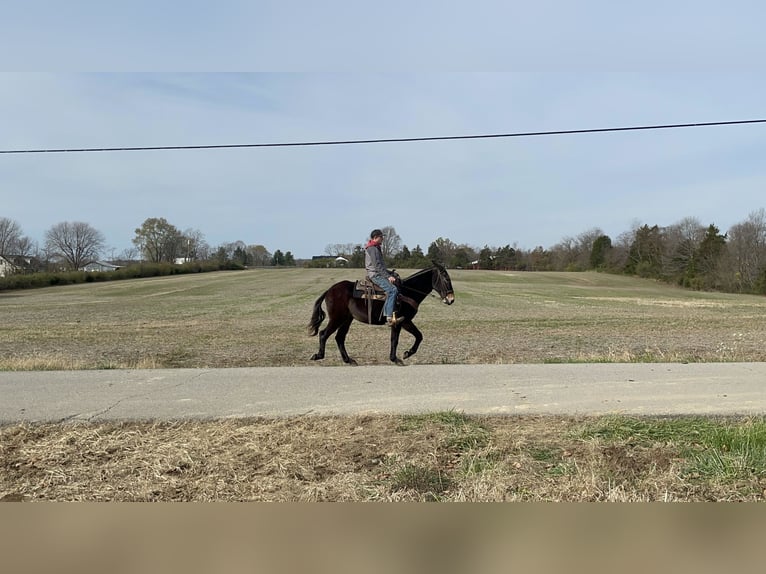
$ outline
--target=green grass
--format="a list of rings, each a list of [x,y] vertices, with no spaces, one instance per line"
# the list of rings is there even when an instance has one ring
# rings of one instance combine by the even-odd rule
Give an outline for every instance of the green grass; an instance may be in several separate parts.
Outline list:
[[[402,419],[401,431],[420,431],[430,425],[435,425],[447,432],[443,446],[448,450],[456,452],[464,452],[485,446],[489,439],[489,431],[478,422],[476,418],[456,411],[442,411],[438,412],[415,415],[404,415]]]
[[[762,420],[756,420],[744,425],[726,425],[710,429],[702,442],[702,451],[694,453],[691,457],[692,462],[689,468],[689,472],[708,477],[715,477],[725,479],[757,477],[761,478],[766,477],[766,422]]]
[[[681,457],[686,461],[684,472],[689,477],[726,480],[737,478],[741,479],[766,477],[766,418],[754,418],[745,422],[703,417],[689,417],[673,419],[648,419],[617,417],[607,417],[588,425],[581,433],[582,439],[597,439],[609,444],[619,443],[628,445],[649,447],[658,443],[677,447]]]
[[[450,488],[452,481],[449,476],[438,469],[407,463],[400,467],[394,474],[392,478],[390,487],[393,492],[402,491],[413,491],[424,497],[425,501],[439,501],[442,494]]]

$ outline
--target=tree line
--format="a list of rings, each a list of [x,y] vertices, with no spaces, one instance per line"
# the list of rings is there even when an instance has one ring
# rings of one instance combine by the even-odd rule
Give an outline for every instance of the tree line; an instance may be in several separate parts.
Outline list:
[[[766,294],[766,210],[762,208],[749,214],[745,220],[734,225],[724,233],[713,223],[705,225],[692,216],[668,226],[637,224],[613,239],[598,228],[591,228],[574,237],[566,237],[550,248],[524,249],[514,245],[476,247],[440,237],[431,242],[425,250],[419,245],[409,248],[392,226],[383,227],[385,237],[382,248],[387,264],[393,268],[423,268],[435,260],[450,268],[520,271],[580,271],[593,270],[652,278],[694,289],[746,293]],[[272,253],[264,245],[248,245],[240,240],[211,248],[200,231],[192,229],[181,231],[163,218],[150,218],[134,231],[133,247],[112,260],[135,261],[137,257],[152,263],[185,263],[201,261],[248,266],[290,266],[298,264],[291,252],[277,249]],[[0,255],[6,259],[20,258],[35,261],[37,268],[26,271],[77,270],[90,261],[98,260],[104,248],[104,235],[88,224],[80,222],[65,222],[54,225],[46,233],[42,247],[24,235],[20,225],[11,219],[0,217]],[[335,257],[343,257],[342,264],[356,268],[364,268],[364,245],[360,243],[330,244],[324,250],[328,258],[302,262],[306,267],[336,265]]]
[[[153,263],[170,263],[215,262],[222,265],[232,263],[243,266],[295,265],[295,259],[290,251],[284,252],[278,249],[272,253],[264,245],[248,245],[241,241],[228,243],[212,248],[199,230],[189,229],[182,231],[163,218],[148,218],[136,229],[132,247],[108,258],[113,262],[132,263],[139,261]],[[38,272],[82,269],[87,264],[102,259],[106,248],[104,234],[86,222],[61,222],[46,230],[42,246],[25,235],[19,223],[9,218],[0,217],[0,256],[14,264],[19,272]]]
[[[385,240],[381,247],[389,267],[420,268],[435,260],[451,268],[521,271],[583,271],[592,270],[633,275],[660,280],[693,289],[743,293],[766,294],[766,211],[762,208],[753,212],[743,221],[734,225],[724,233],[714,224],[703,225],[696,217],[686,217],[669,226],[637,224],[613,239],[598,228],[589,229],[575,237],[566,237],[550,248],[523,249],[515,245],[477,247],[453,242],[447,238],[440,237],[433,241],[425,251],[418,245],[411,249],[404,245],[394,227],[384,227]],[[331,244],[324,249],[328,257],[343,256],[351,267],[364,267],[364,250],[362,244]]]

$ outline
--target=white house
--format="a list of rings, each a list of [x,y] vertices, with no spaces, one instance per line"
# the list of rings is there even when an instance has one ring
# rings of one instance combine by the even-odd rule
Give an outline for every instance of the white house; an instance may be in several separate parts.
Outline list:
[[[10,261],[4,257],[0,256],[0,277],[4,277],[13,273],[17,271],[17,267]]]

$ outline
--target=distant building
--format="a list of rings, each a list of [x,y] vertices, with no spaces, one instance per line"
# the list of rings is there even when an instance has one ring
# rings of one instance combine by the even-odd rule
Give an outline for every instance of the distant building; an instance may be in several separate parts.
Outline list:
[[[338,267],[344,267],[348,265],[349,260],[342,256],[333,257],[330,255],[321,255],[317,256],[312,256],[312,261],[315,267],[319,263],[323,263],[325,267],[329,267],[333,266]]]
[[[93,272],[101,272],[116,271],[121,267],[119,265],[115,265],[107,262],[99,261],[93,261],[81,268],[82,271]]]
[[[40,262],[34,257],[29,256],[9,255],[4,256],[0,256],[0,277],[4,277],[8,275],[20,273],[32,273],[40,269]]]
[[[8,275],[14,274],[17,270],[16,265],[9,260],[4,257],[0,256],[0,277],[4,277]]]

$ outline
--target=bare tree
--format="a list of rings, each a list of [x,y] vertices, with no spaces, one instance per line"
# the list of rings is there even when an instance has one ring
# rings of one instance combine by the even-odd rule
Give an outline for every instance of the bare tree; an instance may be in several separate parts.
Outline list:
[[[628,262],[630,248],[634,239],[636,229],[635,226],[632,230],[620,233],[612,244],[612,248],[609,252],[606,262],[606,266],[611,269],[618,270],[623,270]]]
[[[269,265],[272,257],[272,255],[265,246],[259,244],[257,245],[251,245],[246,248],[254,266],[265,266]]]
[[[357,244],[351,243],[346,243],[344,244],[338,243],[334,244],[328,244],[325,248],[325,254],[333,257],[342,256],[348,257],[353,254]]]
[[[138,250],[134,246],[130,248],[125,248],[117,255],[116,259],[120,261],[132,261],[138,258]]]
[[[180,243],[180,254],[188,261],[196,261],[206,259],[210,252],[210,247],[205,240],[204,234],[199,230],[190,228],[183,231]]]
[[[553,260],[555,270],[567,270],[571,271],[576,269],[576,262],[579,254],[577,242],[572,236],[566,236],[550,249],[551,256]]]
[[[748,291],[752,289],[760,272],[766,267],[766,211],[762,208],[751,213],[746,221],[732,226],[728,233],[728,254],[731,259],[728,263],[734,274],[738,289]]]
[[[604,236],[604,233],[602,229],[597,227],[593,227],[579,234],[577,238],[577,268],[583,270],[591,267],[591,262],[590,262],[594,244],[600,237]]]
[[[104,246],[104,237],[102,233],[85,222],[62,222],[51,227],[46,233],[46,246],[51,255],[63,259],[70,268],[75,270],[98,258],[100,252]]]
[[[19,239],[16,244],[14,249],[16,255],[24,257],[28,257],[33,255],[37,249],[37,245],[35,241],[25,236]]]
[[[384,235],[384,239],[381,245],[381,250],[384,256],[394,258],[401,250],[401,239],[394,227],[390,226],[382,227],[382,231]]]
[[[603,231],[599,227],[594,227],[579,234],[576,238],[569,236],[564,237],[561,241],[552,247],[550,251],[555,270],[581,271],[591,267],[590,259],[594,243],[600,237],[604,235]]]
[[[678,222],[665,228],[663,232],[664,241],[663,270],[666,275],[681,276],[687,273],[693,273],[694,259],[700,244],[704,238],[706,229],[696,217],[686,217]]]
[[[20,226],[16,221],[4,217],[0,219],[0,256],[13,255],[18,255],[17,251],[18,245],[22,238],[22,230]]]

